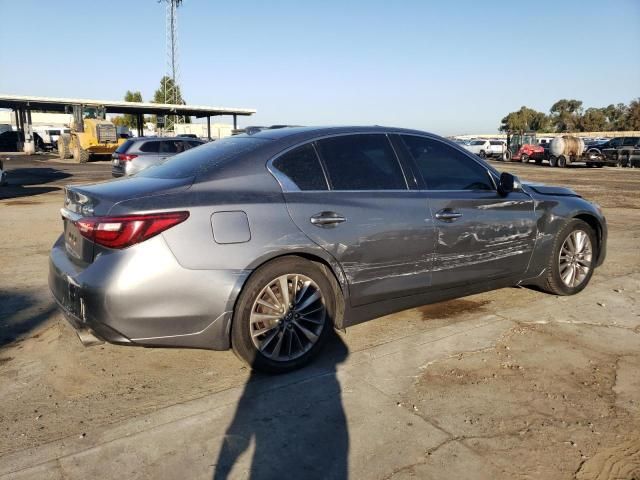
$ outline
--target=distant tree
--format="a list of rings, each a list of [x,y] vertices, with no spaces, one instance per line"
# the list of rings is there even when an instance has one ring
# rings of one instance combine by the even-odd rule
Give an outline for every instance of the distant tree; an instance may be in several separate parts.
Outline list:
[[[126,122],[124,116],[116,116],[111,118],[112,123],[117,126],[129,126]]]
[[[550,110],[551,116],[551,120],[557,132],[576,132],[579,128],[579,124],[582,113],[582,101],[571,99],[570,100],[562,99],[553,104]]]
[[[608,122],[607,130],[612,131],[622,131],[627,130],[627,123],[629,111],[629,107],[621,102],[616,105],[611,104],[604,109],[607,116]]]
[[[640,131],[640,98],[636,98],[630,102],[628,109],[627,116],[627,120],[626,124],[627,130]]]
[[[543,113],[527,107],[523,105],[518,111],[509,113],[507,116],[502,119],[500,129],[502,131],[549,131],[549,117]]]
[[[579,130],[589,132],[606,131],[608,127],[608,122],[606,110],[603,108],[588,108],[579,120]]]
[[[123,99],[128,102],[135,102],[142,103],[143,99],[140,91],[131,91],[127,90]],[[130,128],[135,128],[137,127],[135,115],[125,114],[122,118],[120,126],[126,126]]]
[[[163,76],[160,82],[160,87],[155,91],[153,103],[166,103],[184,105],[187,104],[182,97],[179,85],[175,85],[174,83],[172,78],[168,76]],[[176,120],[176,116],[167,116],[165,128],[169,129],[173,129],[173,124]],[[167,99],[166,92],[174,87],[175,86],[176,92],[175,98],[171,99]],[[190,117],[184,116],[184,123],[190,123]]]

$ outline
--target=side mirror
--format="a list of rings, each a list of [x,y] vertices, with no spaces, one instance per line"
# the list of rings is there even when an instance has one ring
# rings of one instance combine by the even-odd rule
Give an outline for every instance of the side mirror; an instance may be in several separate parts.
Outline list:
[[[498,187],[498,193],[503,196],[507,196],[510,193],[514,191],[516,180],[515,176],[507,172],[503,172],[500,177]]]

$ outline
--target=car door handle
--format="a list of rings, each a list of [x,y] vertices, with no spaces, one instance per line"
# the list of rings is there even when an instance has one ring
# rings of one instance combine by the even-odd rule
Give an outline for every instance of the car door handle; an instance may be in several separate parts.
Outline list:
[[[321,227],[330,226],[334,226],[347,220],[345,217],[338,214],[334,212],[325,211],[312,216],[309,221],[314,225]]]
[[[435,214],[435,218],[439,220],[446,221],[453,221],[461,217],[462,217],[462,213],[460,213],[450,209],[443,209]]]

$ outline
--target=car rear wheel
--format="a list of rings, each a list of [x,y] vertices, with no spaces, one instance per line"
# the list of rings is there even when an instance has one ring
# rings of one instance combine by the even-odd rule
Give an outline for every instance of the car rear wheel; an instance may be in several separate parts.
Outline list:
[[[296,257],[289,257],[270,262],[254,272],[243,289],[234,312],[231,337],[233,349],[236,355],[256,370],[272,373],[280,373],[293,370],[306,364],[320,351],[333,327],[338,297],[336,280],[326,275],[324,266]]]
[[[529,161],[529,156],[526,154],[522,154],[521,157],[521,162],[524,163],[528,163]]]
[[[547,277],[544,289],[550,293],[557,295],[573,295],[584,289],[590,280],[593,273],[594,264],[597,257],[595,231],[585,222],[578,219],[572,219],[558,234],[555,239],[547,270]]]
[[[549,161],[550,166],[553,167],[557,167],[557,157],[553,156],[550,156]]]

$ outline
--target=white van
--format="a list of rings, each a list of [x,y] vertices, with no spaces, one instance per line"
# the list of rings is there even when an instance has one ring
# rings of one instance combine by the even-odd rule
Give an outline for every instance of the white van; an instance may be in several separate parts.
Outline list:
[[[46,149],[57,149],[57,145],[58,139],[62,133],[66,134],[70,133],[70,127],[43,126],[34,126],[33,129],[34,132],[39,134],[43,141],[43,147]]]

